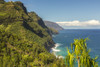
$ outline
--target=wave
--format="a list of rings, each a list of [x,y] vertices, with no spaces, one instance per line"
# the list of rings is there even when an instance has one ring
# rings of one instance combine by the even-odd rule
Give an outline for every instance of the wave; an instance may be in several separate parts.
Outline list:
[[[56,52],[60,52],[60,50],[58,49],[52,48],[52,51]]]
[[[56,48],[60,46],[59,42],[58,44],[57,42],[53,48],[51,48],[51,52],[59,52],[62,51]]]
[[[52,37],[56,37],[56,35],[52,35]]]
[[[64,58],[65,57],[61,56],[56,55],[56,52],[60,52],[61,50],[56,48],[58,48],[58,47],[62,45],[63,44],[57,43],[56,42],[55,47],[51,48],[51,51],[50,52],[54,54],[56,57],[60,58]]]

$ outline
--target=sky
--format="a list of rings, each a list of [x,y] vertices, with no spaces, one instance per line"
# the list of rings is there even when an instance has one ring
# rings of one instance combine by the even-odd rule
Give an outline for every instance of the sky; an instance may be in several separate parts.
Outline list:
[[[100,29],[100,0],[11,0],[14,1],[19,1],[23,2],[25,6],[29,12],[33,11],[37,13],[43,20],[46,20],[58,23],[61,26],[67,29]],[[7,1],[9,0],[4,0]]]

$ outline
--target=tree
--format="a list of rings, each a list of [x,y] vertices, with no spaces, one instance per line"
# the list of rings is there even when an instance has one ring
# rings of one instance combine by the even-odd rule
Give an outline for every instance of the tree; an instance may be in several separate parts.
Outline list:
[[[89,54],[90,50],[91,49],[87,49],[87,45],[86,41],[89,39],[87,38],[83,39],[74,39],[74,43],[71,44],[71,52],[67,47],[68,52],[67,50],[68,54],[66,57],[66,63],[69,67],[73,67],[76,60],[78,63],[78,67],[98,67],[98,65],[96,61],[97,57],[93,58],[91,58]]]

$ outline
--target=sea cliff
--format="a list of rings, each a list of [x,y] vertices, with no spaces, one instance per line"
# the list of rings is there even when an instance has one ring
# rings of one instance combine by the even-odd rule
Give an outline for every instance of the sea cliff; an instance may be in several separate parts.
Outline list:
[[[50,48],[54,46],[54,41],[52,39],[51,32],[50,34],[50,29],[46,26],[45,25],[42,19],[34,12],[28,12],[24,4],[19,1],[13,2],[5,2],[4,0],[0,0],[0,66],[3,67],[56,67],[65,67],[64,60],[56,58],[53,54],[49,53]]]

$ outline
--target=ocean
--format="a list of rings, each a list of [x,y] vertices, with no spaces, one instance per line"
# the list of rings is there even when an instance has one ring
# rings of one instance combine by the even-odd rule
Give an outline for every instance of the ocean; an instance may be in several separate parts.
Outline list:
[[[55,43],[56,43],[54,48],[52,48],[52,50],[56,56],[59,56],[65,58],[66,54],[67,56],[67,51],[66,47],[68,47],[70,49],[71,48],[70,44],[74,42],[74,38],[75,39],[79,38],[77,39],[82,38],[87,38],[88,36],[89,40],[87,42],[87,47],[91,49],[91,50],[90,54],[92,58],[98,56],[98,59],[97,60],[100,66],[100,29],[67,29],[65,30],[59,31],[59,34],[55,35],[53,35],[53,39]]]

